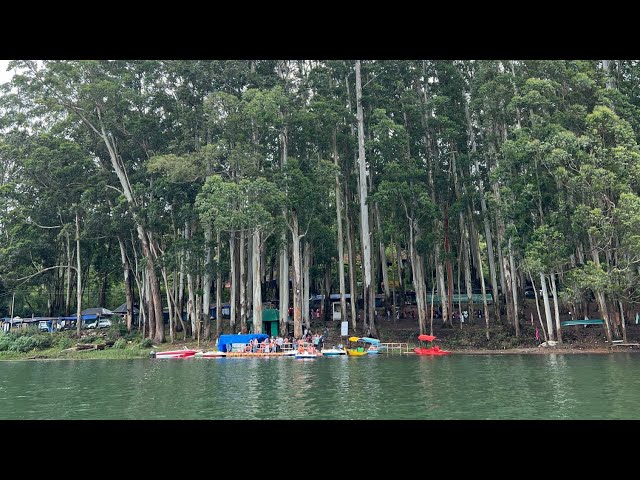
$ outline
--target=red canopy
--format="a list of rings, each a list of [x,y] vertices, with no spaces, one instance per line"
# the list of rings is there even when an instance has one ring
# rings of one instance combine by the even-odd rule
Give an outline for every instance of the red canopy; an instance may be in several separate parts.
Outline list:
[[[436,339],[436,337],[434,336],[422,334],[423,335],[419,335],[418,339],[421,341],[425,341],[430,342]]]

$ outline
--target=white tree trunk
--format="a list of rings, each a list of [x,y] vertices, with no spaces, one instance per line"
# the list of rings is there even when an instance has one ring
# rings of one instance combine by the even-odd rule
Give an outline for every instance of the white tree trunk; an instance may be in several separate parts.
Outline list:
[[[247,318],[246,301],[246,265],[245,260],[246,256],[245,239],[246,238],[244,230],[240,230],[239,253],[239,284],[240,306],[240,329],[242,333],[248,332],[246,322]]]
[[[555,337],[549,299],[548,291],[545,276],[543,273],[540,273],[541,284],[544,304],[545,314],[547,326],[548,334],[550,340],[555,341]]]
[[[291,231],[292,235],[293,263],[294,276],[293,283],[293,300],[294,322],[294,337],[299,339],[302,335],[302,317],[301,312],[302,282],[300,240],[299,229],[297,215],[294,210],[292,214],[292,227]]]
[[[557,339],[558,343],[562,344],[562,338],[560,317],[559,310],[559,304],[558,299],[555,278],[555,274],[550,274],[551,282],[552,292],[554,307],[555,320],[557,335]]]
[[[282,246],[280,250],[280,265],[278,278],[279,282],[279,300],[280,322],[281,332],[288,332],[287,328],[289,305],[289,260],[287,238],[286,232],[284,232],[282,238]]]
[[[205,339],[209,341],[210,331],[210,300],[212,283],[211,266],[211,260],[212,256],[211,252],[212,230],[211,224],[207,223],[204,230],[205,242],[205,257],[204,262],[202,308],[203,315],[202,316],[205,323]]]
[[[438,285],[438,293],[440,297],[440,300],[442,312],[442,323],[448,323],[448,317],[450,313],[448,310],[447,298],[447,294],[444,275],[444,270],[442,262],[439,257],[440,257],[440,247],[437,243],[434,247],[434,259],[436,264],[436,268]]]
[[[253,289],[253,319],[254,333],[263,333],[262,316],[262,303],[261,274],[260,260],[261,238],[261,231],[257,228],[254,230],[251,245],[252,249],[252,253],[251,257],[252,261]],[[266,333],[271,334],[271,332]]]
[[[216,261],[217,265],[216,278],[216,338],[218,338],[222,331],[222,279],[221,256],[221,236],[220,231],[216,231]]]
[[[310,292],[310,269],[311,255],[309,242],[305,241],[303,243],[303,287],[302,304],[303,320],[307,329],[310,329],[310,310],[309,306]]]
[[[510,237],[508,243],[509,256],[509,260],[511,279],[511,291],[513,300],[514,316],[514,321],[516,336],[519,336],[520,331],[519,320],[519,304],[518,299],[517,278],[516,274],[515,261],[512,249],[512,242]],[[558,326],[559,329],[559,323]]]
[[[384,243],[381,240],[379,243],[380,267],[382,272],[383,282],[383,286],[385,298],[385,303],[388,304],[390,297],[390,291],[388,273],[386,252]],[[377,204],[374,204],[374,209],[377,229],[381,236],[382,232],[379,209]]]
[[[70,239],[70,235],[68,231],[65,234],[66,238],[67,256],[67,268],[65,306],[65,316],[70,316],[70,308],[72,273],[72,257]]]
[[[371,284],[372,279],[371,270],[371,252],[369,228],[369,215],[367,201],[367,172],[364,143],[364,126],[362,102],[362,92],[360,66],[360,60],[356,60],[355,64],[356,80],[356,99],[357,113],[358,135],[358,143],[359,185],[360,214],[361,224],[362,258],[364,266],[364,277],[363,286],[366,291]],[[364,318],[367,318],[365,313]]]
[[[77,269],[76,273],[77,291],[77,295],[76,299],[77,303],[76,307],[77,329],[77,334],[79,338],[81,334],[82,322],[81,314],[82,308],[82,289],[81,266],[80,243],[80,223],[79,212],[76,211],[75,221],[76,259],[76,265]]]
[[[254,235],[252,234],[247,240],[247,283],[246,291],[247,301],[247,313],[248,317],[252,312],[253,300],[253,291],[254,277],[253,273],[254,267],[254,262],[252,257],[254,249],[253,246],[253,241]],[[258,263],[259,265],[259,258]]]
[[[426,295],[424,277],[422,266],[423,261],[421,256],[416,252],[413,222],[410,219],[410,238],[409,242],[410,250],[410,257],[413,280],[416,292],[416,301],[418,312],[419,329],[420,334],[424,334],[426,329]]]
[[[235,251],[235,231],[231,230],[229,239],[230,259],[230,271],[231,283],[230,306],[230,325],[232,332],[235,332],[236,319],[237,313],[236,309],[237,301],[236,303],[237,281],[235,257],[234,253]]]
[[[548,341],[548,337],[542,319],[538,297],[538,290],[535,283],[534,279],[531,273],[529,271],[528,273],[534,290],[534,294],[538,319],[542,329],[543,333],[544,341]]]
[[[350,294],[350,305],[351,327],[354,332],[356,328],[356,322],[357,316],[356,311],[358,295],[356,281],[356,275],[355,256],[354,237],[349,213],[348,200],[347,195],[345,195],[345,215],[347,235],[348,260],[349,272]],[[343,321],[347,321],[347,316],[345,312]]]
[[[333,141],[333,151],[334,163],[336,167],[335,184],[336,217],[337,223],[337,239],[338,261],[337,265],[339,281],[341,313],[341,320],[343,321],[347,319],[346,299],[346,291],[344,269],[344,244],[342,222],[341,201],[342,203],[338,170],[339,166],[337,148],[336,135],[336,131],[334,128]],[[333,318],[333,312],[330,313],[332,320]]]

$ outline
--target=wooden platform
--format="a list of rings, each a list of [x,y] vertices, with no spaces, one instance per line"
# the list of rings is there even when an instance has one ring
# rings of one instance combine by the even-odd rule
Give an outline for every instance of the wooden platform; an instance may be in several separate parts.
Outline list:
[[[283,356],[284,352],[255,353],[249,352],[227,352],[225,357],[274,357]]]
[[[636,347],[640,346],[640,343],[622,343],[625,341],[621,340],[612,340],[610,347],[623,346]]]

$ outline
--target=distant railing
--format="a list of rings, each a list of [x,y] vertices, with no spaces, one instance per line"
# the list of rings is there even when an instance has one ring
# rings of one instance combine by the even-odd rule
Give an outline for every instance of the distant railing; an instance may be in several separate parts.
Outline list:
[[[407,354],[411,352],[409,348],[408,343],[380,343],[378,349],[380,353],[391,354]]]

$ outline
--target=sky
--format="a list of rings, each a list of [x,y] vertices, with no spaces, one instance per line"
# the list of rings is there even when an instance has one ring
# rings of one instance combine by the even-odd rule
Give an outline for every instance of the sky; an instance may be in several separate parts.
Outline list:
[[[0,60],[0,84],[4,83],[10,80],[12,73],[6,71],[9,60]]]

